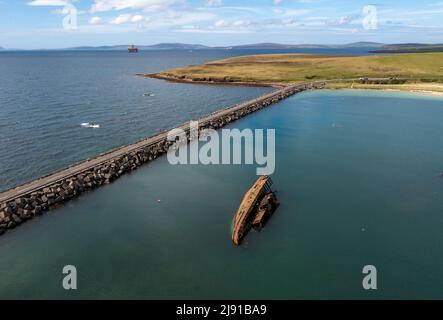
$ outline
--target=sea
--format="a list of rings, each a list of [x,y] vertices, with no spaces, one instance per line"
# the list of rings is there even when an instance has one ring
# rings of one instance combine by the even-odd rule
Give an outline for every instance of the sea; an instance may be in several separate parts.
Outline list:
[[[231,124],[227,128],[276,129],[276,170],[272,178],[281,205],[263,231],[250,233],[241,247],[232,247],[230,230],[232,219],[245,192],[257,178],[255,165],[189,165],[173,166],[163,157],[105,187],[86,194],[0,237],[0,299],[344,299],[443,299],[443,257],[440,252],[443,241],[443,139],[443,98],[406,93],[350,90],[338,91],[325,90],[302,93]],[[208,50],[191,52],[185,51],[143,52],[135,56],[123,52],[67,51],[0,52],[0,188],[4,190],[103,152],[270,91],[266,88],[178,84],[138,77],[135,73],[149,73],[233,56],[266,52]],[[65,265],[76,266],[79,289],[67,292],[62,285]],[[377,271],[377,290],[364,290],[364,266],[374,266]],[[84,123],[99,124],[100,128],[85,128]]]

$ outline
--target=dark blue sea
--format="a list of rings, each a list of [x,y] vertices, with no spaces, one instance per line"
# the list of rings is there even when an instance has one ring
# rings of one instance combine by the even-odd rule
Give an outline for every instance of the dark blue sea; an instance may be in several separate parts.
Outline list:
[[[230,128],[272,128],[276,130],[276,170],[272,180],[281,205],[262,233],[252,232],[240,249],[231,245],[230,224],[244,193],[257,178],[255,166],[171,166],[164,156],[111,184],[82,196],[0,237],[0,298],[42,299],[46,298],[139,299],[380,299],[443,299],[443,260],[441,245],[443,241],[443,147],[443,99],[404,93],[364,91],[318,91],[302,93],[232,124]],[[28,52],[0,54],[0,182],[4,189],[111,148],[122,145],[223,107],[257,96],[270,89],[175,84],[135,77],[134,73],[149,72],[226,57],[236,53],[223,51],[199,52],[148,52],[133,56],[120,52]],[[78,269],[78,291],[65,291],[62,287],[62,268],[72,264]],[[378,291],[364,291],[362,268],[372,264],[378,269]],[[83,121],[100,123],[100,129],[82,128]],[[155,93],[155,97],[142,96],[147,92]]]

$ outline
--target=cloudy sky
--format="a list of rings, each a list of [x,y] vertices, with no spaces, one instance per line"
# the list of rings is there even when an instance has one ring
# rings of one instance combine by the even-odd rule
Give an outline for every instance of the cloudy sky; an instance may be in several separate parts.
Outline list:
[[[0,0],[0,46],[11,48],[60,48],[85,45],[108,45],[133,43],[141,45],[163,42],[175,42],[198,43],[208,45],[226,45],[266,42],[275,42],[295,44],[317,43],[321,44],[344,43],[359,41],[373,41],[389,43],[412,42],[443,43],[443,0],[389,0],[376,3],[359,0],[188,0],[7,0]]]

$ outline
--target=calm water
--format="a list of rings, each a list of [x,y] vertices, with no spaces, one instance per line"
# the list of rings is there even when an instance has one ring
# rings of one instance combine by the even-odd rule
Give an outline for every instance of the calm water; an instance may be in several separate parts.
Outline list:
[[[24,52],[0,54],[0,144],[2,150],[0,157],[0,191],[116,147],[131,143],[145,137],[227,106],[252,98],[270,89],[183,85],[136,77],[136,73],[150,73],[182,65],[194,64],[222,57],[222,52],[204,52],[197,54],[185,52],[180,54],[168,52],[162,53],[154,52],[129,55],[124,52]],[[80,123],[93,122],[101,124],[100,130],[82,128]],[[154,92],[155,97],[144,97],[145,92]]]
[[[356,298],[369,299],[392,298],[443,298],[443,258],[441,246],[443,242],[443,179],[437,175],[443,170],[442,126],[443,100],[395,93],[331,91],[304,93],[235,123],[232,128],[277,128],[277,169],[273,179],[282,205],[263,233],[251,233],[243,247],[235,250],[230,243],[230,222],[243,194],[256,178],[254,166],[170,166],[164,157],[111,185],[85,195],[62,208],[26,224],[0,239],[0,298],[232,298],[280,298],[287,299],[310,298]],[[77,266],[79,274],[79,291],[70,294],[61,289],[62,269],[67,263]],[[379,290],[375,292],[362,291],[362,267],[369,264],[376,265],[379,273]]]
[[[255,97],[270,90],[263,88],[249,88],[210,86],[196,86],[167,83],[161,81],[136,77],[136,73],[152,73],[171,68],[202,63],[213,60],[239,55],[281,52],[270,50],[210,50],[206,51],[153,51],[130,55],[125,52],[80,52],[76,51],[18,52],[0,52],[0,146],[2,151],[0,155],[0,191],[4,190],[111,149],[134,142],[140,139],[189,120],[198,118],[214,111]],[[356,48],[351,50],[335,49],[305,49],[280,51],[285,52],[336,54],[366,54],[370,48]],[[88,122],[101,124],[100,130],[85,129],[79,125]],[[148,92],[154,93],[155,97],[143,96]]]

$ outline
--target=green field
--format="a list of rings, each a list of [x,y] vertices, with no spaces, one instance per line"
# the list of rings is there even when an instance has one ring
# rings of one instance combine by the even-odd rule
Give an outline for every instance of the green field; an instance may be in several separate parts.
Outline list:
[[[375,53],[414,53],[437,52],[443,52],[443,44],[395,44],[393,45],[386,45],[379,49],[372,51]]]
[[[160,74],[185,80],[202,81],[292,83],[314,80],[329,80],[352,79],[363,77],[374,78],[397,78],[408,79],[408,82],[443,82],[443,53],[420,53],[416,54],[405,54],[349,57],[345,56],[331,56],[296,54],[284,54],[245,56],[211,62],[201,65],[184,67],[165,71]]]

